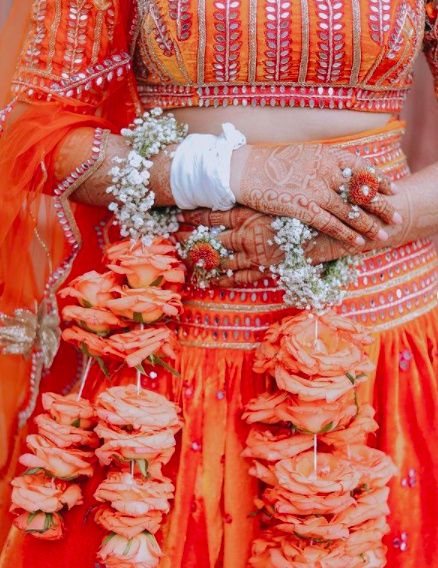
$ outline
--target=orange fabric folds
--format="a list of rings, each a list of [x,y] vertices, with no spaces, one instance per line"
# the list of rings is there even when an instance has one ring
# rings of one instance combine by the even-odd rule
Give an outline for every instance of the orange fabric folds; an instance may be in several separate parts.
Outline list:
[[[24,27],[30,20],[30,27],[18,62],[8,106],[0,114],[0,312],[13,317],[16,309],[28,310],[26,317],[44,312],[56,317],[56,305],[53,301],[53,294],[68,274],[79,249],[81,239],[77,225],[85,229],[84,239],[88,237],[100,215],[90,207],[77,206],[76,222],[67,199],[55,198],[53,193],[57,183],[54,174],[55,157],[62,142],[74,130],[81,127],[104,128],[117,132],[135,116],[137,101],[134,78],[130,69],[130,48],[129,27],[135,18],[134,2],[86,2],[71,10],[71,3],[52,0],[45,2],[34,1],[31,13],[29,3],[17,0],[11,11],[12,23],[20,23],[22,28],[13,29],[17,39],[25,35]],[[27,417],[22,410],[31,410],[35,402],[42,367],[41,346],[36,339],[31,349],[25,346],[26,357],[5,355],[0,356],[0,438],[1,507],[7,507],[9,470],[13,468],[14,436]],[[10,79],[10,57],[17,52],[17,42],[13,42],[2,66],[5,71],[2,81]],[[5,103],[3,87],[0,94],[1,103]],[[72,229],[70,233],[64,229],[67,221]],[[90,135],[90,152],[93,141]]]

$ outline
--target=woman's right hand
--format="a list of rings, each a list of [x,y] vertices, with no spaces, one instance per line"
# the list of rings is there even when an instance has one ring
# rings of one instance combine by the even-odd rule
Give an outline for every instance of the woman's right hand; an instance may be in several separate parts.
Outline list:
[[[393,194],[390,182],[380,174],[379,192],[375,200],[359,210],[356,218],[351,218],[352,204],[344,202],[339,194],[340,186],[346,183],[343,173],[344,168],[350,168],[353,174],[358,171],[364,170],[370,165],[360,157],[343,149],[321,144],[291,144],[282,146],[247,145],[233,153],[231,186],[238,203],[263,213],[278,216],[294,217],[337,240],[342,242],[348,248],[356,248],[365,244],[364,237],[372,240],[385,241],[389,234],[383,229],[372,215],[377,217],[387,224],[401,224],[402,218],[383,196]]]

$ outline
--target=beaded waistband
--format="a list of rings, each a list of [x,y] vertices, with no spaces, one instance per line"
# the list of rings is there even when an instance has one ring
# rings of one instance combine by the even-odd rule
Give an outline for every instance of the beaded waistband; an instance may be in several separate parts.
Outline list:
[[[357,283],[348,291],[345,300],[338,309],[343,314],[377,331],[382,331],[409,321],[434,308],[437,304],[438,278],[438,259],[435,247],[429,240],[421,240],[393,249],[384,249],[364,255],[363,262]],[[234,288],[213,288],[205,291],[188,290],[185,300],[185,308],[180,327],[180,337],[182,344],[214,348],[254,349],[262,338],[268,327],[274,322],[297,311],[286,306],[282,300],[283,294],[270,279],[264,278],[250,287]],[[401,146],[402,128],[395,129],[348,140],[341,140],[336,144],[364,157],[383,171],[393,180],[399,179],[410,172]]]
[[[407,95],[407,89],[385,89],[377,90],[362,88],[302,85],[265,85],[251,86],[241,85],[225,86],[221,85],[197,87],[182,85],[153,85],[145,84],[139,81],[138,90],[144,108],[148,109],[158,106],[169,109],[187,107],[199,107],[256,106],[313,108],[346,109],[373,112],[397,113],[401,111]]]

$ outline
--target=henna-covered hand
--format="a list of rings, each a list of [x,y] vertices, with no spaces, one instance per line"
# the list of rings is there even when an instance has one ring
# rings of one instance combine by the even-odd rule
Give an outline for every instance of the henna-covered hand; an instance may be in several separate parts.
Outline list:
[[[307,144],[296,144],[283,146],[250,146],[239,149],[235,153],[243,163],[234,173],[232,180],[232,187],[238,202],[257,211],[273,215],[295,217],[323,233],[327,234],[351,247],[363,246],[365,237],[374,240],[387,240],[388,234],[377,222],[372,213],[386,223],[398,224],[402,221],[401,217],[381,194],[392,194],[391,183],[382,175],[377,199],[365,207],[369,213],[360,208],[357,218],[351,218],[351,205],[344,202],[339,194],[339,186],[347,182],[341,173],[343,169],[350,168],[353,172],[364,169],[369,165],[361,158],[350,152],[331,146]]]
[[[282,260],[283,254],[272,241],[275,233],[271,226],[273,218],[269,216],[244,207],[236,207],[229,211],[223,212],[213,212],[208,209],[199,209],[192,211],[186,211],[181,214],[181,220],[188,225],[195,227],[202,225],[210,227],[224,226],[225,230],[217,237],[227,249],[234,252],[234,256],[229,260],[224,268],[231,268],[234,273],[232,277],[224,277],[217,280],[215,284],[226,287],[251,283],[261,279],[264,275],[259,266],[268,267],[273,264],[277,264]],[[191,232],[186,225],[187,230],[183,230],[176,234],[177,238],[180,242],[186,241]]]

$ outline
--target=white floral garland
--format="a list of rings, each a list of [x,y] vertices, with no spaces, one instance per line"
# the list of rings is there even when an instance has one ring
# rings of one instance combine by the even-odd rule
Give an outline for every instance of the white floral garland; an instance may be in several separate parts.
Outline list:
[[[307,226],[297,219],[285,217],[277,217],[272,224],[272,228],[277,232],[272,241],[284,252],[284,259],[280,264],[270,266],[270,270],[276,279],[279,287],[285,292],[284,302],[299,309],[314,309],[319,311],[331,306],[339,305],[345,296],[347,287],[356,281],[358,273],[357,268],[360,262],[358,257],[349,256],[333,261],[316,265],[311,264],[311,258],[305,257],[304,244],[316,236],[317,232]]]
[[[170,219],[169,224],[158,214],[148,213],[155,203],[155,193],[149,188],[150,172],[153,162],[149,159],[171,144],[181,143],[188,131],[187,125],[178,123],[172,113],[163,114],[162,108],[155,108],[135,119],[130,128],[121,129],[121,133],[127,140],[132,149],[126,158],[115,157],[113,160],[116,165],[111,169],[112,185],[107,188],[107,193],[111,193],[117,200],[110,203],[109,210],[115,215],[115,221],[120,227],[121,237],[129,237],[133,240],[140,240],[145,244],[150,244],[154,235],[171,232],[176,220]]]

